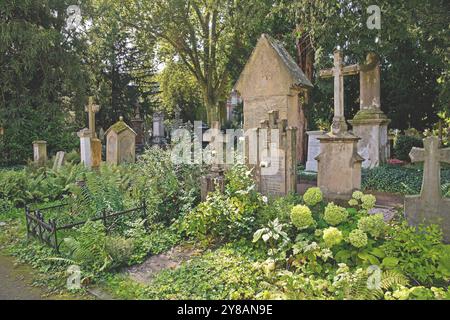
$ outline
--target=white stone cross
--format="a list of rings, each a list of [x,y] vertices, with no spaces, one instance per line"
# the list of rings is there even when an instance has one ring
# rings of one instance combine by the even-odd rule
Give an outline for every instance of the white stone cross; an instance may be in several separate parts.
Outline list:
[[[91,134],[91,138],[97,138],[96,132],[95,129],[95,114],[99,112],[100,108],[100,106],[99,105],[95,105],[93,101],[94,101],[93,97],[89,97],[89,102],[87,106],[85,108],[85,112],[89,113],[88,114],[89,122],[89,129]]]
[[[345,120],[344,111],[344,76],[349,75],[355,75],[359,73],[359,67],[357,64],[343,67],[343,55],[340,50],[336,49],[334,52],[334,67],[331,69],[320,70],[319,75],[322,78],[329,78],[334,77],[334,114],[332,128],[332,133],[336,135],[345,132],[348,128]]]

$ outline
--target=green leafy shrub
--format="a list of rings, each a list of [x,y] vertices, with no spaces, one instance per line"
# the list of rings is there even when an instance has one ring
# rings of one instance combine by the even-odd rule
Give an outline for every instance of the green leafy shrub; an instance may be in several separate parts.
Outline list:
[[[323,230],[323,239],[324,241],[326,246],[330,248],[336,245],[340,244],[343,239],[343,235],[341,231],[338,229],[334,227],[330,227]]]
[[[300,230],[305,229],[313,225],[315,221],[314,220],[312,216],[311,210],[306,206],[302,205],[298,205],[294,207],[293,207],[291,211],[291,218],[292,224]]]
[[[355,247],[357,248],[361,248],[365,247],[368,243],[368,239],[367,234],[363,231],[359,229],[354,229],[356,230],[351,231],[348,238],[349,242]]]
[[[128,265],[130,261],[133,254],[134,246],[133,239],[127,239],[123,237],[119,236],[108,236],[106,240],[106,244],[105,249],[108,254],[111,258],[113,267],[119,267],[124,265]]]
[[[397,159],[405,161],[410,161],[409,154],[412,148],[414,147],[418,147],[423,148],[423,141],[419,137],[406,135],[401,135],[396,138],[396,140],[394,144],[394,155]]]
[[[364,217],[361,218],[358,222],[358,228],[363,231],[375,238],[379,238],[379,237],[383,236],[386,229],[386,223],[385,223],[383,214],[379,213],[380,214],[375,214]]]
[[[321,188],[315,187],[313,188],[309,188],[305,193],[303,196],[303,199],[306,205],[310,206],[314,206],[321,202],[323,199],[323,195],[320,189]]]
[[[438,226],[434,225],[428,226],[420,225],[417,229],[404,222],[402,224],[394,226],[388,230],[387,236],[389,240],[384,242],[381,247],[387,256],[391,256],[399,259],[399,264],[395,267],[411,278],[422,283],[429,284],[437,280],[444,280],[448,281],[450,278],[450,246],[442,244],[442,232]]]
[[[345,221],[348,217],[348,213],[346,209],[337,205],[336,205],[332,202],[326,206],[324,215],[324,219],[329,225],[334,226],[338,225]]]

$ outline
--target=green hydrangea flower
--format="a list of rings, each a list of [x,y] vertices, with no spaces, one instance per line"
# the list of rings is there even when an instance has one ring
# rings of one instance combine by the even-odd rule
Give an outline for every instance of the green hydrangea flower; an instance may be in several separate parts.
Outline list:
[[[358,201],[355,199],[350,199],[348,202],[349,205],[352,206],[356,206],[358,205]]]
[[[384,222],[384,218],[382,213],[371,215],[361,218],[358,222],[358,229],[359,229],[367,233],[372,236],[372,237],[377,238],[383,235],[385,231],[386,227],[386,223]]]
[[[325,209],[324,218],[325,221],[330,225],[335,226],[343,222],[347,219],[348,215],[348,213],[346,209],[337,205],[336,205],[332,202],[330,203],[329,203]]]
[[[368,238],[366,233],[363,231],[359,229],[354,229],[356,230],[351,231],[349,235],[349,241],[353,246],[357,248],[361,248],[366,246],[368,242]]]
[[[323,195],[320,189],[321,188],[315,187],[308,189],[303,196],[303,199],[307,206],[314,206],[319,203],[323,200]]]
[[[354,191],[352,195],[353,199],[360,200],[364,194],[360,191]]]
[[[303,205],[298,205],[292,208],[290,217],[293,224],[295,226],[299,229],[305,229],[309,227],[315,223],[314,219],[313,219],[311,211],[307,206]]]
[[[366,210],[368,210],[372,209],[375,205],[376,201],[376,197],[372,195],[368,194],[370,195],[363,195],[361,199],[362,203],[362,208]]]
[[[324,241],[326,246],[330,248],[334,246],[334,245],[338,245],[343,240],[343,236],[341,231],[338,229],[334,227],[329,227],[323,231],[323,239]]]

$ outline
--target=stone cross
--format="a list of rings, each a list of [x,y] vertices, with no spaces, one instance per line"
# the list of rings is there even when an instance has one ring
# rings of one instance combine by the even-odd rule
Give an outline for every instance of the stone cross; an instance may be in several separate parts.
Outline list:
[[[424,162],[424,168],[421,192],[419,196],[407,196],[405,199],[405,214],[409,222],[414,225],[422,223],[436,223],[441,225],[444,233],[444,240],[450,243],[450,199],[446,199],[442,197],[440,176],[440,162],[445,162],[450,163],[450,148],[442,149],[439,148],[439,140],[437,136],[424,138],[424,149],[416,148],[412,149],[409,156],[413,162]]]
[[[347,131],[348,128],[345,120],[344,111],[344,76],[351,75],[355,75],[359,73],[359,67],[357,64],[343,67],[343,55],[340,50],[336,49],[334,52],[334,66],[332,69],[320,70],[319,74],[321,78],[329,78],[334,77],[334,114],[332,128],[332,133],[336,135]]]
[[[91,138],[97,138],[96,132],[95,129],[95,114],[99,112],[100,108],[100,106],[94,104],[94,100],[93,97],[89,97],[89,101],[87,106],[85,108],[85,112],[89,113],[88,114],[89,122],[89,129],[91,133]]]

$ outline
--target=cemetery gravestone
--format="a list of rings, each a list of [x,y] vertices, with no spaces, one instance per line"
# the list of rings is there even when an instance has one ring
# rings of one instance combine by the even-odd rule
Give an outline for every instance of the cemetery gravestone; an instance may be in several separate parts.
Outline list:
[[[57,152],[53,166],[53,170],[56,171],[57,171],[61,168],[64,163],[65,153],[64,151],[61,151]]]
[[[43,167],[46,165],[47,159],[47,142],[45,141],[34,141],[33,144],[34,164],[39,167]]]
[[[85,128],[78,132],[77,134],[80,139],[80,153],[81,163],[83,163],[87,168],[91,168],[92,166],[92,161],[91,140],[91,133],[89,129]]]
[[[299,128],[296,133],[296,156],[297,160],[301,160],[303,156],[303,148],[306,137],[303,129],[306,124],[303,115],[303,106],[301,97],[306,91],[313,86],[281,43],[267,35],[263,34],[259,40],[251,56],[237,82],[235,88],[239,93],[244,103],[244,130],[258,128],[261,121],[267,120],[268,112],[272,110],[278,111],[280,118],[287,119],[289,127]]]
[[[357,143],[360,139],[347,130],[347,126],[344,114],[344,94],[343,79],[344,75],[351,75],[356,74],[358,69],[356,65],[345,67],[343,65],[343,56],[341,51],[335,49],[334,54],[334,68],[320,71],[321,77],[329,77],[331,74],[334,78],[334,117],[331,132],[319,137],[320,145],[320,154],[315,158],[318,162],[318,185],[323,192],[325,197],[331,199],[346,199],[351,197],[352,192],[361,188],[361,164],[364,159],[357,153]]]
[[[410,153],[411,162],[424,162],[424,168],[421,192],[420,196],[405,196],[405,215],[409,223],[416,226],[421,223],[434,224],[439,224],[443,230],[445,243],[450,243],[450,199],[443,198],[441,189],[440,172],[440,162],[450,163],[450,148],[443,149],[439,148],[439,139],[435,136],[424,138],[424,149],[414,147]]]
[[[307,132],[308,138],[308,145],[307,160],[305,170],[308,171],[317,172],[318,168],[317,167],[317,160],[315,159],[320,153],[320,142],[318,139],[318,137],[326,133],[323,131],[309,131]]]
[[[135,163],[135,144],[136,134],[133,129],[126,124],[123,120],[123,117],[120,117],[119,121],[110,127],[106,132],[107,141],[106,150],[106,160],[108,164],[117,165],[124,163]]]
[[[296,128],[288,127],[288,121],[285,119],[280,120],[278,111],[273,110],[269,112],[268,120],[262,121],[259,128],[252,129],[246,137],[246,159],[249,167],[253,167],[253,171],[258,189],[262,194],[270,196],[283,196],[296,191]]]
[[[165,136],[164,119],[164,115],[162,112],[158,112],[153,115],[153,135],[152,140],[153,144],[161,145],[165,144]]]
[[[136,111],[135,116],[131,121],[131,126],[135,133],[136,133],[136,137],[135,141],[136,149],[137,151],[142,152],[144,148],[145,143],[144,138],[144,124],[143,126],[144,121],[141,117],[139,110],[137,107]]]
[[[381,110],[380,89],[380,64],[379,57],[374,53],[368,53],[365,63],[359,66],[360,74],[360,110],[350,122],[353,127],[353,133],[362,139],[358,143],[358,151],[365,159],[362,165],[365,168],[372,168],[387,162],[390,154],[388,136],[388,124],[391,122]]]

